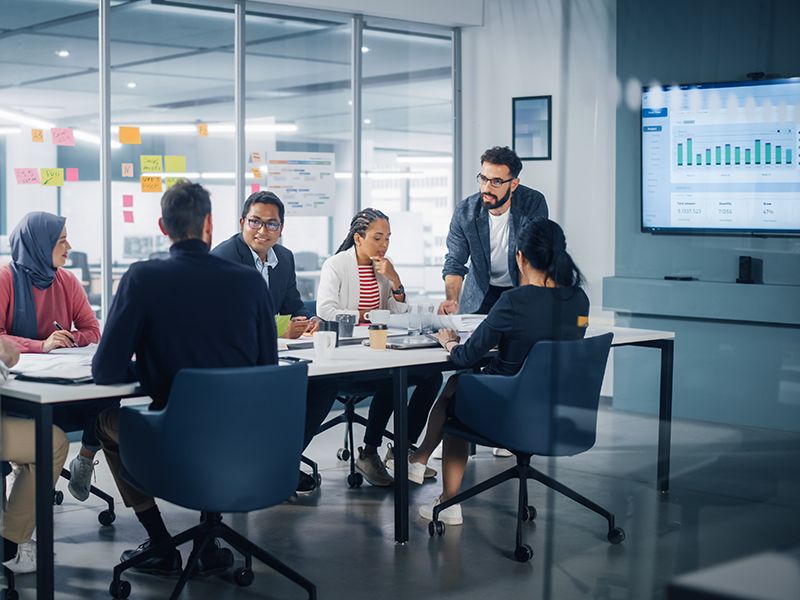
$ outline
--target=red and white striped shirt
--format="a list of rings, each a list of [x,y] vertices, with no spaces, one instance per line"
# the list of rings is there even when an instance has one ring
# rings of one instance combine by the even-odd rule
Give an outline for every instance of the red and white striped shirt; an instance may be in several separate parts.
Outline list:
[[[360,292],[359,297],[358,309],[364,311],[374,310],[380,308],[380,296],[379,289],[373,266],[369,265],[363,266],[359,265],[358,267]]]

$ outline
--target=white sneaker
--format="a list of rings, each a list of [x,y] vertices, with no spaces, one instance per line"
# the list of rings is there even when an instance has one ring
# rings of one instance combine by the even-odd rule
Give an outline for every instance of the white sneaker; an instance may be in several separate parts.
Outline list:
[[[409,456],[408,469],[408,479],[413,482],[421,485],[424,481],[426,469],[425,463],[411,462]]]
[[[463,521],[461,508],[460,504],[456,504],[447,508],[439,513],[438,520],[442,522],[446,525],[462,525]],[[421,506],[419,509],[420,516],[429,521],[433,521],[433,510],[437,505],[441,504],[441,495],[432,500],[429,504]]]
[[[69,466],[70,476],[68,487],[71,494],[79,501],[83,502],[89,497],[92,477],[95,465],[99,464],[99,461],[93,461],[79,455],[71,461]]]
[[[35,572],[37,567],[37,553],[35,540],[31,540],[18,546],[16,555],[2,564],[16,574],[23,574]]]
[[[443,444],[441,441],[434,451],[431,455],[431,458],[441,460],[442,458],[443,448]]]
[[[385,467],[389,470],[394,471],[394,459],[393,446],[390,444],[388,444],[387,451],[384,460]],[[424,478],[432,478],[437,476],[437,471],[431,468],[426,465],[425,467]],[[413,450],[409,448],[408,453],[409,457],[413,452]]]
[[[510,457],[514,456],[513,453],[508,450],[504,448],[500,448],[497,447],[493,448],[492,453],[495,457]]]

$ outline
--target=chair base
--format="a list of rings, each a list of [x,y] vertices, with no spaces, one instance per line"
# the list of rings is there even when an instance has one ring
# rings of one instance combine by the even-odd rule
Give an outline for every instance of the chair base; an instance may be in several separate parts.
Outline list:
[[[152,557],[191,541],[196,541],[191,554],[169,599],[176,600],[186,584],[198,558],[207,544],[215,538],[223,539],[245,557],[245,569],[237,569],[234,578],[238,585],[249,585],[253,581],[252,569],[252,556],[302,587],[309,593],[309,600],[316,600],[316,586],[268,552],[257,546],[249,540],[222,522],[221,513],[204,513],[205,519],[200,524],[140,553],[136,556],[115,566],[113,578],[109,591],[113,598],[127,598],[131,590],[129,582],[121,580],[121,573]]]
[[[94,486],[90,486],[90,494],[99,498],[106,503],[107,508],[98,514],[98,520],[101,525],[108,526],[114,522],[116,517],[115,512],[114,499],[109,495]],[[69,481],[71,478],[71,474],[69,470],[62,468],[61,477]],[[60,505],[63,498],[63,493],[59,492],[60,496],[55,496],[54,503]]]
[[[613,514],[597,504],[563,484],[530,466],[531,455],[514,452],[518,463],[513,467],[481,483],[434,507],[429,532],[431,536],[436,534],[443,535],[445,530],[443,522],[438,521],[439,514],[448,507],[461,502],[511,479],[519,479],[519,485],[515,556],[519,562],[525,562],[533,556],[531,547],[523,543],[522,521],[534,520],[537,515],[536,509],[528,504],[527,480],[533,479],[588,508],[606,519],[608,523],[607,540],[613,544],[620,544],[625,538],[624,530],[615,526],[615,518]]]

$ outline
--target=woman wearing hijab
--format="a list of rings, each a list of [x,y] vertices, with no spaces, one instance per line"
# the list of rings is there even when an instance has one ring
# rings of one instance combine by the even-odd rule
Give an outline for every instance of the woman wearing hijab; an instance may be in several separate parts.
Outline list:
[[[9,237],[12,262],[0,268],[0,338],[12,343],[23,353],[47,353],[54,349],[88,345],[100,341],[100,329],[83,287],[76,277],[61,268],[67,262],[67,252],[72,248],[67,240],[66,218],[45,212],[31,212],[23,218]],[[101,448],[94,432],[94,419],[97,411],[90,408],[79,413],[71,408],[67,414],[55,414],[55,421],[79,418],[84,430],[80,454],[70,464],[71,477],[68,489],[76,499],[83,501],[88,498],[95,453]]]

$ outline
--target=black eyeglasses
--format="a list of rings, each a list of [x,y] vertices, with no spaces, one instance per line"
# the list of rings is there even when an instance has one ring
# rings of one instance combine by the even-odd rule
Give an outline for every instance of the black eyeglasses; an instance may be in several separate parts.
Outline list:
[[[263,226],[272,231],[277,231],[280,227],[282,223],[276,222],[263,222],[259,220],[253,219],[247,219],[247,222],[250,228],[256,230],[260,230],[262,226]]]
[[[503,185],[515,179],[515,176],[507,180],[503,180],[498,178],[489,179],[482,175],[483,174],[478,174],[476,179],[480,186],[481,185],[487,182],[494,188],[499,188]]]

